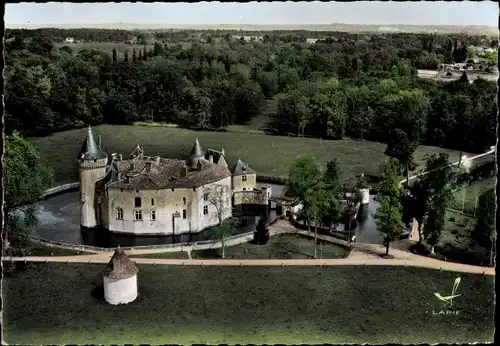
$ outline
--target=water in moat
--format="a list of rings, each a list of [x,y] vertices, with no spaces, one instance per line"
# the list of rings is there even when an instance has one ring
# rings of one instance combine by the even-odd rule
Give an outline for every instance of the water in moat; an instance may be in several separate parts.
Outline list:
[[[33,236],[51,241],[68,244],[94,246],[106,248],[120,246],[124,247],[167,244],[186,242],[192,242],[215,239],[217,235],[209,229],[196,233],[168,236],[138,236],[118,234],[101,229],[89,230],[80,228],[80,220],[79,195],[78,191],[70,191],[49,198],[38,203],[38,224],[33,231]],[[362,209],[358,218],[359,222],[356,231],[357,241],[371,243],[381,243],[381,236],[376,230],[373,215],[378,207],[378,203],[371,196],[369,206]],[[261,210],[251,210],[237,216],[239,224],[234,234],[241,234],[255,230],[255,226],[262,214]],[[273,197],[282,196],[285,187],[281,185],[271,185]],[[276,210],[265,210],[266,220],[272,220],[276,218]]]

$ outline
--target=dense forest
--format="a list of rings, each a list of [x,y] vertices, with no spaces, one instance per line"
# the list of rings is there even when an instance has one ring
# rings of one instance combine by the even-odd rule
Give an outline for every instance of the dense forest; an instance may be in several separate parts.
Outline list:
[[[469,46],[497,47],[499,41],[485,36],[394,34],[362,34],[303,32],[286,32],[256,33],[216,31],[204,32],[182,31],[140,32],[117,30],[81,29],[75,30],[42,29],[38,30],[7,30],[5,38],[5,123],[7,134],[15,130],[26,136],[37,136],[92,124],[130,124],[137,121],[149,121],[175,123],[188,128],[222,130],[230,124],[244,124],[261,114],[265,99],[277,99],[278,108],[272,116],[271,131],[280,134],[304,135],[325,138],[353,138],[384,142],[393,131],[401,131],[419,143],[473,152],[481,152],[496,142],[496,83],[478,79],[470,84],[465,73],[459,81],[444,83],[417,78],[416,69],[437,69],[440,63],[462,62],[469,58]],[[122,43],[124,48],[123,55],[115,49],[76,49],[76,45],[63,43],[69,37],[81,41]],[[313,43],[306,40],[312,37],[319,39]],[[255,36],[246,40],[244,34]]]

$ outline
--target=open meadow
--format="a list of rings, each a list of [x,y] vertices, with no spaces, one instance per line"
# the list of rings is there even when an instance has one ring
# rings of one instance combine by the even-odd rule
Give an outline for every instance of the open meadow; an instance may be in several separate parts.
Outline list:
[[[454,309],[461,312],[457,315],[433,315],[432,311],[441,311],[442,303],[434,295],[435,291],[445,295],[451,291],[455,277],[455,273],[415,268],[379,267],[252,267],[212,266],[196,267],[139,265],[138,284],[140,297],[128,305],[112,306],[105,303],[97,287],[101,284],[104,265],[32,263],[29,268],[3,280],[4,302],[3,321],[4,341],[10,344],[141,344],[244,343],[265,344],[365,343],[464,343],[493,341],[494,277],[461,273],[462,282],[458,290],[461,295],[455,300]]]
[[[477,181],[472,184],[461,189],[455,192],[453,196],[454,197],[451,206],[453,209],[467,213],[473,215],[477,206],[478,198],[488,190],[495,187],[496,183],[496,177],[492,177]]]
[[[142,146],[146,155],[176,158],[185,158],[189,153],[197,137],[203,148],[219,149],[224,148],[230,165],[234,165],[239,157],[260,174],[273,176],[286,177],[289,165],[300,154],[312,154],[324,165],[331,159],[336,158],[345,179],[363,173],[367,175],[378,175],[380,166],[385,160],[385,144],[365,141],[347,140],[324,140],[312,138],[301,138],[263,135],[248,133],[215,132],[195,131],[177,128],[146,126],[135,126],[101,125],[93,128],[94,135],[101,135],[103,149],[109,154],[115,152],[127,157],[138,143]],[[78,181],[76,157],[86,136],[87,128],[74,130],[56,133],[48,136],[28,139],[39,148],[43,160],[54,170],[56,184]],[[419,165],[423,165],[425,154],[444,152],[450,153],[450,160],[454,161],[458,159],[459,153],[453,150],[426,146],[420,146],[414,154]]]

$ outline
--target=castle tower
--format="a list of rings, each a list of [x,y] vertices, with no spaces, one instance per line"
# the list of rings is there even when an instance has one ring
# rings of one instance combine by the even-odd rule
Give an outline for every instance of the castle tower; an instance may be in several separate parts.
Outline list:
[[[198,138],[197,137],[194,145],[190,153],[189,162],[191,169],[197,169],[198,165],[198,162],[202,159],[204,159],[204,152],[198,140]]]
[[[100,149],[93,136],[91,129],[89,125],[87,136],[77,157],[79,169],[80,207],[81,219],[80,223],[82,227],[92,228],[98,226],[97,217],[96,213],[98,212],[95,188],[95,184],[105,176],[108,158],[106,153]]]

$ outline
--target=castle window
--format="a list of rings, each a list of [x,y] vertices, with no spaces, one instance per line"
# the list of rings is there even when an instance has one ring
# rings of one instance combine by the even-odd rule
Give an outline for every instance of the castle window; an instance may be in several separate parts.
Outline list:
[[[187,218],[187,211],[185,210],[184,209],[182,215],[184,220],[185,219]]]
[[[203,195],[203,199],[206,201],[208,201],[209,195],[210,194],[206,193]]]
[[[151,210],[151,220],[154,221],[156,220],[156,214],[155,210]]]
[[[246,188],[243,188],[243,191],[246,191]]]
[[[134,211],[135,221],[142,221],[142,211],[140,210],[136,210]]]
[[[141,198],[139,197],[135,197],[135,202],[134,204],[136,208],[140,208],[141,206]]]
[[[246,182],[247,181],[247,177],[248,176],[244,175],[242,177],[242,182]]]
[[[140,190],[136,189],[136,193],[139,193],[139,191]]]
[[[152,198],[151,201],[151,205],[154,206],[154,198]]]
[[[203,208],[203,213],[204,215],[208,215],[208,207],[206,204]]]
[[[116,208],[116,219],[119,220],[123,220],[123,209],[121,208]]]
[[[172,188],[171,191],[174,191],[174,188]]]
[[[121,188],[121,192],[123,193],[123,188]]]
[[[183,204],[186,205],[186,199],[187,198],[183,197]]]

